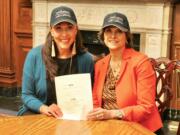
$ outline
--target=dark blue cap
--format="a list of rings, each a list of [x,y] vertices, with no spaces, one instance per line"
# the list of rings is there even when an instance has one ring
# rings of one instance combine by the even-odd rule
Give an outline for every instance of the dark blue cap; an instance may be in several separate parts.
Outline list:
[[[127,17],[123,14],[116,12],[112,12],[114,13],[107,14],[104,19],[103,26],[102,28],[105,28],[109,26],[114,26],[118,27],[121,31],[126,32],[130,31],[129,23]]]
[[[59,23],[64,22],[68,22],[74,25],[75,24],[77,24],[77,20],[74,12],[71,8],[65,6],[62,6],[58,7],[54,9],[53,10],[51,14],[50,26],[54,26],[58,24]]]

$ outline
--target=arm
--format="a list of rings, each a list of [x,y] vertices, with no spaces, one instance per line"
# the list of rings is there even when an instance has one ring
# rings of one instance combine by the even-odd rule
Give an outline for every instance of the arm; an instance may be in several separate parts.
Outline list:
[[[23,75],[22,94],[22,99],[26,107],[35,112],[41,113],[44,114],[48,116],[53,116],[57,118],[58,117],[62,116],[62,113],[60,109],[56,104],[52,104],[49,106],[48,106],[44,104],[46,100],[47,96],[46,89],[46,79],[45,67],[44,67],[41,55],[41,51],[39,50],[35,50],[31,52],[30,52],[27,57],[24,66]]]
[[[92,56],[89,60],[89,66],[87,67],[91,75],[91,83],[93,86],[94,80],[94,62]]]
[[[155,73],[150,62],[149,61],[147,57],[144,57],[137,65],[135,70],[136,78],[136,86],[137,92],[136,90],[137,98],[136,105],[132,106],[128,106],[120,109],[124,110],[123,111],[125,115],[123,119],[131,121],[142,121],[143,119],[147,119],[151,113],[155,110],[156,105],[155,104],[155,94],[156,80]]]
[[[44,103],[42,101],[38,99],[36,84],[35,79],[35,71],[36,65],[34,64],[38,64],[36,62],[36,58],[34,52],[35,51],[30,51],[27,56],[25,62],[23,70],[23,74],[22,89],[22,100],[25,106],[31,110],[35,112],[39,112],[39,110],[40,106]]]
[[[78,68],[80,73],[90,73],[91,75],[91,80],[93,85],[94,79],[94,63],[92,55],[89,53],[87,52],[81,55],[78,55]]]

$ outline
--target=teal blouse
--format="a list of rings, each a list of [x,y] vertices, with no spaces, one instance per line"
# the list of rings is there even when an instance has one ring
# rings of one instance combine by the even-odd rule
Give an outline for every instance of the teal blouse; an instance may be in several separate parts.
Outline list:
[[[46,72],[45,65],[42,58],[42,52],[41,54],[42,48],[42,46],[38,46],[38,47],[32,49],[28,54],[26,58],[23,70],[22,90],[22,95],[21,97],[23,104],[20,108],[17,115],[22,115],[27,111],[30,109],[31,110],[34,112],[39,113],[39,109],[42,104],[46,104],[47,96],[47,89],[46,76]],[[84,53],[77,56],[78,68],[79,73],[91,73],[91,77],[93,78],[93,74],[94,64],[93,59],[91,54],[87,52]]]

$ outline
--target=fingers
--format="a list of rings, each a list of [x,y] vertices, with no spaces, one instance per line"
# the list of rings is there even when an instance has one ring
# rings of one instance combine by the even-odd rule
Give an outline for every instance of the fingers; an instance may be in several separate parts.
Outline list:
[[[101,113],[91,116],[88,117],[89,120],[103,120],[104,118],[104,114],[102,113]]]
[[[40,111],[41,113],[46,115],[49,116],[53,116],[57,118],[62,117],[62,113],[60,108],[55,104],[53,104],[49,106],[43,105],[40,107]]]
[[[97,108],[88,113],[87,118],[89,120],[102,120],[106,117],[104,117],[105,115],[105,111],[104,110],[106,109],[99,108]]]
[[[39,112],[48,116],[49,116],[53,115],[49,112],[49,107],[45,105],[42,105],[39,110],[41,111]]]
[[[62,114],[61,109],[55,104],[53,104],[49,106],[49,111],[54,117],[58,118],[62,116]]]

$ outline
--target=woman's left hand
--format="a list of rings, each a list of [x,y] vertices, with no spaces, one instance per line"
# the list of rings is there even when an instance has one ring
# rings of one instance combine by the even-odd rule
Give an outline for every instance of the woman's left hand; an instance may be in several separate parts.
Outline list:
[[[89,120],[100,120],[113,119],[115,115],[113,110],[108,110],[101,108],[96,108],[94,109],[90,112],[88,113],[87,118]]]

